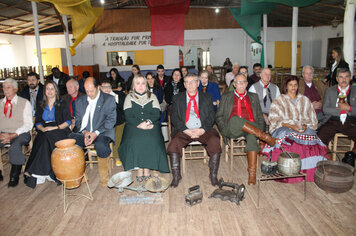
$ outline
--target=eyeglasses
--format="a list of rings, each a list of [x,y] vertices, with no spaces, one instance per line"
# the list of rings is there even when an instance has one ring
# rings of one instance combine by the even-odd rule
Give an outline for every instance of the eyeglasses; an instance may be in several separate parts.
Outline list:
[[[247,83],[246,79],[245,81],[235,81],[234,83],[238,84],[238,85]]]

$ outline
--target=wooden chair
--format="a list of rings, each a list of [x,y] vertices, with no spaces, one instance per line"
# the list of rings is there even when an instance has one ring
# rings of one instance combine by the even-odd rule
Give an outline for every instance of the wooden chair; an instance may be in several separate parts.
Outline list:
[[[10,144],[8,144],[6,145],[1,148],[0,149],[0,169],[4,175],[3,161],[2,157],[6,154],[7,154],[10,146]]]
[[[94,160],[94,157],[97,157],[97,153],[95,149],[94,148],[94,144],[90,145],[85,147],[86,151],[85,154],[89,155],[88,156],[88,161],[86,161],[86,164],[89,164],[90,169],[93,169],[93,164],[99,162],[96,160]],[[109,175],[111,175],[111,170],[113,167],[114,163],[113,159],[113,155],[112,148],[113,150],[113,145],[114,144],[110,143],[110,147],[111,151],[110,155],[107,158],[109,163],[110,160],[111,164],[110,166],[109,164]]]
[[[204,164],[206,164],[209,158],[206,151],[204,146],[200,142],[196,141],[192,141],[194,142],[189,143],[187,147],[186,148],[182,148],[182,172],[185,173],[185,168],[186,164],[185,161],[188,160],[196,160],[203,159]],[[196,154],[201,154],[199,155],[194,155]]]
[[[236,156],[247,156],[247,154],[245,151],[246,145],[246,141],[244,137],[240,137],[235,139],[232,138],[228,139],[228,143],[226,144],[225,145],[225,159],[227,163],[228,159],[229,157],[230,159],[230,171],[232,171],[233,167],[233,157]]]
[[[335,161],[336,161],[336,157],[337,153],[345,153],[352,150],[354,146],[354,141],[350,140],[347,136],[341,133],[336,133],[332,141],[329,142],[328,147],[333,153],[332,154],[332,160]],[[339,138],[350,141],[350,143],[348,144],[340,144],[339,139]],[[345,148],[348,148],[348,150],[345,150]],[[343,148],[341,151],[340,148]]]

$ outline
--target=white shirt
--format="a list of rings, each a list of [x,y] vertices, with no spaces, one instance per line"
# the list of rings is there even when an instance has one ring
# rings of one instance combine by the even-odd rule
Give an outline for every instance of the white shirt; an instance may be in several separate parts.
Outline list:
[[[28,132],[32,129],[33,125],[32,112],[32,108],[30,103],[27,99],[26,101],[25,106],[23,113],[23,120],[24,122],[22,126],[18,128],[15,132],[18,135]],[[16,94],[15,97],[11,100],[11,104],[13,105],[17,104],[18,98],[18,97]],[[6,102],[6,97],[1,100],[1,101],[4,105]]]
[[[56,78],[53,74],[53,80],[58,86],[59,78]]]
[[[93,122],[93,118],[97,102],[100,96],[100,89],[99,92],[95,99],[90,99],[89,95],[87,98],[88,103],[89,103],[86,109],[86,111],[83,117],[80,131],[83,131],[86,127],[88,124],[88,119],[90,114],[90,128],[89,132],[94,132],[91,130],[93,130],[92,126]],[[100,133],[97,129],[96,131],[94,131],[98,136]]]

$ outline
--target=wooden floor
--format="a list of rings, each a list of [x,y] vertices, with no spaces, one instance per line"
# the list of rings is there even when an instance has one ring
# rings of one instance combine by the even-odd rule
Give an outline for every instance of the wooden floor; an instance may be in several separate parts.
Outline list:
[[[351,191],[341,194],[327,194],[312,183],[307,183],[307,200],[303,202],[303,183],[293,184],[285,184],[272,181],[262,183],[260,208],[257,208],[257,186],[248,186],[245,198],[239,207],[234,203],[208,198],[215,188],[211,186],[208,177],[208,166],[201,161],[187,161],[187,171],[177,189],[169,189],[163,194],[164,202],[158,205],[119,205],[117,201],[119,196],[118,190],[105,188],[100,185],[96,165],[93,171],[88,169],[90,185],[94,197],[93,201],[82,199],[71,204],[67,212],[63,214],[63,204],[61,194],[61,188],[52,183],[47,182],[37,186],[35,190],[26,187],[21,176],[20,183],[16,188],[7,188],[10,165],[5,165],[5,179],[0,184],[0,236],[15,235],[136,235],[142,236],[147,235],[265,235],[356,235],[356,185]],[[247,183],[247,159],[241,157],[234,161],[235,165],[231,173],[228,164],[221,158],[219,177],[238,183]],[[204,196],[202,203],[192,207],[186,205],[184,199],[187,189],[197,183],[201,186]],[[122,167],[115,167],[113,173],[121,171]],[[83,185],[76,193],[86,190]],[[129,189],[124,193],[130,193]]]

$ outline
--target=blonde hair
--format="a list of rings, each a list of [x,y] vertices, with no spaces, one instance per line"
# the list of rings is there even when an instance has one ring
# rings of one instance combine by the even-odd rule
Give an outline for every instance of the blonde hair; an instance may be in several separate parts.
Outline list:
[[[148,98],[152,97],[151,96],[151,92],[149,91],[146,77],[141,74],[138,74],[134,76],[132,82],[131,87],[129,92],[130,96],[137,98],[138,98],[135,93],[135,88],[134,90],[135,83],[138,78],[143,78],[145,82],[146,86],[146,90],[145,91],[147,94]]]

